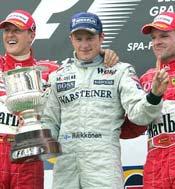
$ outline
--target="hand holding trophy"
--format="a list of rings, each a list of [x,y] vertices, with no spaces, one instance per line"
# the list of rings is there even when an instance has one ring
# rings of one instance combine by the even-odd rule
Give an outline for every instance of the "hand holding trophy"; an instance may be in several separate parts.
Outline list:
[[[6,87],[7,95],[6,104],[9,111],[23,119],[23,124],[18,127],[18,131],[15,137],[15,141],[12,146],[11,157],[12,161],[22,161],[27,159],[29,160],[35,158],[45,159],[55,157],[61,153],[61,148],[59,143],[55,140],[52,137],[50,129],[42,129],[42,125],[40,121],[41,114],[44,107],[44,98],[42,97],[44,93],[42,89],[41,70],[44,68],[40,66],[34,66],[30,67],[26,67],[14,69],[4,73],[4,78]]]

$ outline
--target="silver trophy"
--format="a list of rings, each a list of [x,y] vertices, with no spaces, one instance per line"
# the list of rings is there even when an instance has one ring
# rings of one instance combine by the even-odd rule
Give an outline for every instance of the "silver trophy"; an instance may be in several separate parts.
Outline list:
[[[42,87],[42,79],[41,72],[44,68],[40,66],[33,66],[31,67],[26,67],[14,69],[4,73],[4,78],[6,89],[7,95],[6,104],[9,111],[18,116],[22,117],[23,123],[18,128],[17,133],[15,137],[15,141],[12,145],[11,156],[12,161],[22,161],[27,159],[30,160],[37,158],[42,159],[46,159],[54,157],[61,153],[61,148],[59,143],[55,140],[52,137],[50,129],[42,129],[42,125],[40,119],[44,105],[45,101],[43,95],[44,93]]]

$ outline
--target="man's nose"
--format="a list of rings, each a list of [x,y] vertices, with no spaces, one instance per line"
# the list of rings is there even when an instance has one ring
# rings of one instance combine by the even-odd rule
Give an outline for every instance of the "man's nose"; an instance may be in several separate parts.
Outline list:
[[[83,40],[81,44],[81,47],[85,48],[89,46],[89,42],[87,40]]]

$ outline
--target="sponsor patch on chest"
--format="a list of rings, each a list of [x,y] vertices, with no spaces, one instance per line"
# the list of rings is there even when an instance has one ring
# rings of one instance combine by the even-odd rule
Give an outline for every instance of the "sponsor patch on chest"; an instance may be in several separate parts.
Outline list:
[[[57,92],[71,90],[69,89],[75,88],[75,81],[69,81],[71,82],[66,82],[58,83],[56,84]]]
[[[108,80],[105,79],[101,80],[94,80],[94,85],[114,85],[114,80]]]

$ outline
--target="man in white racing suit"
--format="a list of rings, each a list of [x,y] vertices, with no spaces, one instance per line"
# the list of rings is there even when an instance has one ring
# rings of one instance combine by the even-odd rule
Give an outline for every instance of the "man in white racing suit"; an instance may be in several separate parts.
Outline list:
[[[120,146],[119,140],[121,127],[124,121],[124,115],[127,114],[129,119],[133,122],[139,124],[148,124],[159,115],[162,105],[161,97],[166,89],[168,82],[168,76],[164,69],[157,72],[154,78],[152,91],[146,95],[139,83],[134,69],[130,64],[120,62],[116,65],[110,68],[106,68],[103,63],[103,57],[99,55],[101,45],[104,39],[104,35],[101,22],[98,16],[94,14],[85,12],[81,12],[74,15],[71,20],[70,27],[70,39],[75,50],[74,57],[64,64],[55,72],[50,75],[51,89],[43,116],[43,127],[49,127],[52,131],[53,136],[58,139],[62,146],[62,154],[58,159],[54,167],[53,185],[53,189],[123,189],[123,175],[121,163]]]

